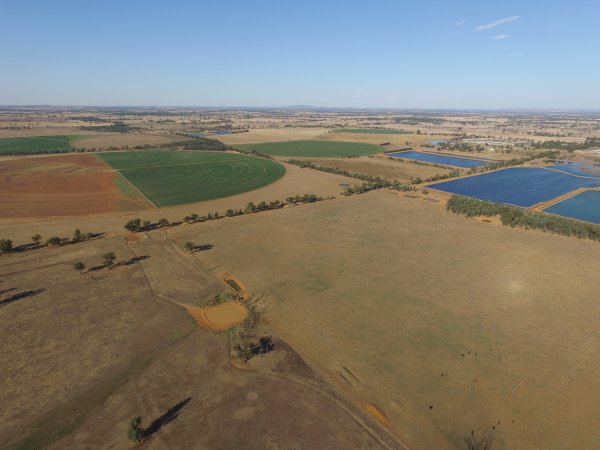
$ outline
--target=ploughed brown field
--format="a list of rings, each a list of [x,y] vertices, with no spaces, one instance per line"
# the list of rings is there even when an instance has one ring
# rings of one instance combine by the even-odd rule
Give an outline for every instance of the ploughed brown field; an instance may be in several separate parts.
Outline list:
[[[118,179],[119,175],[109,166],[94,156],[83,154],[69,154],[65,155],[4,159],[0,165],[0,217],[40,217],[117,212],[152,207],[142,198],[127,197],[119,189],[118,183],[123,181]]]

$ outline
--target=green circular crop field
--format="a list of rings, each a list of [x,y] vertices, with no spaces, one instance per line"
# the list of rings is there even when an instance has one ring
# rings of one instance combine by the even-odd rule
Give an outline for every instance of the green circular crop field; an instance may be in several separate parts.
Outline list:
[[[378,145],[363,143],[313,140],[307,140],[303,141],[289,141],[238,145],[237,147],[245,151],[255,151],[261,153],[270,155],[296,157],[349,157],[370,155],[382,152],[382,148]]]
[[[214,152],[143,151],[142,151],[140,152],[124,152],[104,153],[97,155],[113,167],[128,181],[132,184],[157,206],[169,206],[215,199],[250,191],[270,184],[284,175],[286,168],[274,161],[232,153]]]

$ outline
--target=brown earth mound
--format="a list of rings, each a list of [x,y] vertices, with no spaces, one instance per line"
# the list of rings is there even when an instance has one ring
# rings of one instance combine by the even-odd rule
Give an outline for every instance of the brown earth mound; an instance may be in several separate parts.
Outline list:
[[[145,208],[149,206],[145,200],[125,197],[119,190],[117,183],[118,174],[104,163],[92,155],[80,154],[68,154],[64,155],[8,159],[0,161],[0,217],[39,217],[80,215],[121,211]]]

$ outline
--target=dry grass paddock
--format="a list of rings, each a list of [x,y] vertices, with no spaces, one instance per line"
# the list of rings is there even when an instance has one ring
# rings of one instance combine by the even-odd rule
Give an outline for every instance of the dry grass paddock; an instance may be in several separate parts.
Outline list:
[[[143,416],[143,426],[150,430],[144,446],[150,448],[235,448],[242,442],[251,448],[302,446],[306,448],[358,445],[362,448],[401,448],[383,429],[309,367],[285,342],[274,336],[274,351],[258,358],[260,363],[241,368],[231,363],[228,340],[197,326],[186,310],[171,301],[194,304],[232,289],[202,268],[196,259],[177,250],[177,245],[157,231],[148,238],[127,243],[124,238],[105,238],[57,248],[38,249],[0,256],[0,401],[2,402],[0,436],[4,448],[128,448],[127,429],[131,417]],[[106,251],[115,251],[119,261],[130,261],[109,270],[102,268],[79,274],[71,265],[82,260],[90,269],[98,265]]]
[[[600,256],[598,243],[506,227],[446,213],[440,205],[402,194],[380,191],[358,196],[192,226],[177,235],[182,240],[207,239],[216,247],[197,256],[207,266],[234,273],[253,291],[263,294],[267,302],[267,317],[283,336],[351,395],[381,411],[401,439],[414,449],[461,448],[471,430],[493,433],[496,448],[596,448],[599,443],[594,421],[600,416],[600,351],[595,343],[600,339],[595,267]]]

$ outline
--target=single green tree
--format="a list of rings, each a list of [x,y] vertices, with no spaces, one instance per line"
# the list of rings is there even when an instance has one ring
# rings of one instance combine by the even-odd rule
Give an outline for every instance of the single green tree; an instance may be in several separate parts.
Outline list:
[[[73,234],[73,238],[72,241],[75,242],[79,242],[83,240],[84,240],[85,236],[84,235],[80,230],[81,229],[75,229]]]
[[[12,240],[8,239],[0,239],[0,253],[8,253],[12,250],[13,246],[13,244]]]
[[[135,417],[130,420],[128,431],[128,438],[132,441],[136,442],[140,442],[143,438],[144,432],[143,428],[141,427],[142,419],[141,417]]]
[[[39,247],[39,245],[41,241],[42,237],[38,234],[36,234],[31,237],[32,242],[37,246],[35,247]]]
[[[103,254],[103,263],[104,267],[109,268],[111,268],[114,264],[115,259],[116,261],[116,255],[112,252],[108,252]]]
[[[192,221],[196,221],[198,218],[199,217],[198,214],[194,214],[196,213],[192,214],[190,215],[192,216],[190,216],[192,220]]]
[[[60,246],[61,242],[62,242],[60,238],[56,236],[49,238],[46,242],[48,246]]]
[[[195,244],[192,242],[185,242],[183,245],[184,249],[189,252],[192,253],[195,248]]]
[[[73,268],[78,271],[82,274],[86,267],[84,263],[80,261],[77,262],[73,264]]]
[[[142,225],[142,229],[148,229],[150,226],[151,222],[146,220],[147,221],[143,221]]]
[[[165,227],[169,225],[169,220],[165,218],[160,218],[158,222],[161,227]]]
[[[141,230],[141,220],[138,218],[130,220],[125,224],[124,228],[131,232],[137,232]]]

